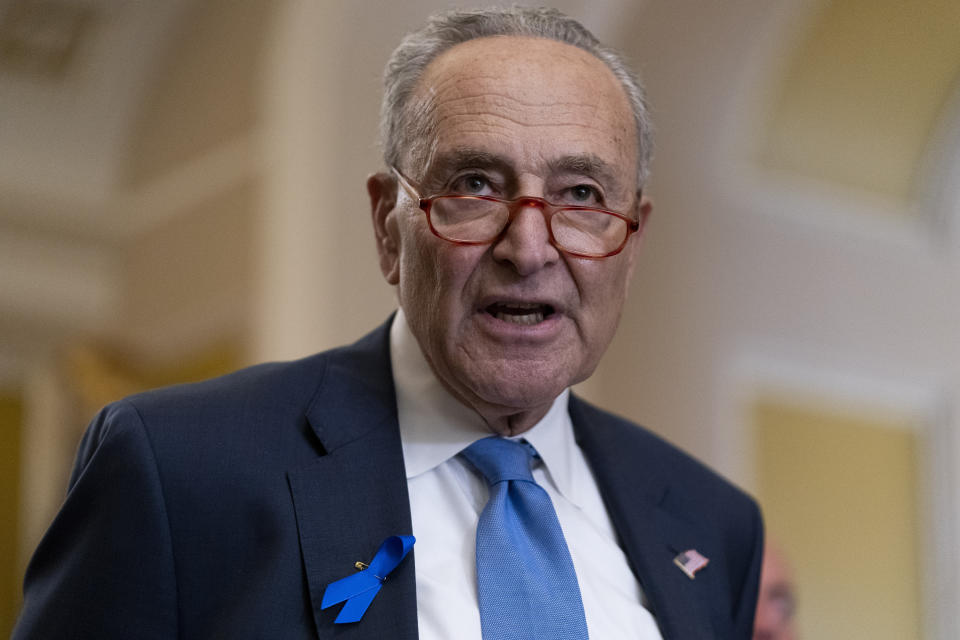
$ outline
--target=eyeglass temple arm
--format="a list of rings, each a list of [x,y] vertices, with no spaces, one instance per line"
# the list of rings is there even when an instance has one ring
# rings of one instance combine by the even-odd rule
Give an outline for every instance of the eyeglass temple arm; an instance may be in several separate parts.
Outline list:
[[[412,199],[419,203],[421,201],[421,197],[413,187],[405,176],[395,167],[391,166],[390,168],[397,178],[400,185]]]

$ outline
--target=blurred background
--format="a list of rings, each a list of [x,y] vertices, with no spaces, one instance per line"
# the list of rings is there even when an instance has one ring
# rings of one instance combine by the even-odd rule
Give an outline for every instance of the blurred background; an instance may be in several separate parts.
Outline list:
[[[648,426],[697,455],[757,496],[797,579],[799,636],[814,639],[953,639],[960,637],[957,539],[960,377],[960,4],[953,0],[560,0],[556,3],[630,58],[646,80],[658,134],[650,193],[656,204],[620,331],[603,363],[579,393]],[[473,3],[408,0],[404,3],[327,0],[0,0],[0,635],[13,626],[25,563],[61,503],[78,438],[98,406],[141,388],[206,377],[261,360],[294,358],[352,340],[381,322],[396,304],[377,267],[364,186],[365,176],[381,168],[376,132],[382,65],[400,37],[433,11]]]

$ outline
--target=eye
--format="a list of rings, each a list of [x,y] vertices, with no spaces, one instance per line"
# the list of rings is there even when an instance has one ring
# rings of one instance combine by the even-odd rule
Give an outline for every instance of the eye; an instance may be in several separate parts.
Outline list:
[[[580,184],[569,188],[565,191],[563,199],[564,203],[580,205],[598,205],[602,203],[602,197],[599,191],[596,187],[585,184]]]
[[[451,192],[464,195],[489,195],[492,189],[490,182],[486,177],[480,174],[466,174],[456,178],[451,185]]]

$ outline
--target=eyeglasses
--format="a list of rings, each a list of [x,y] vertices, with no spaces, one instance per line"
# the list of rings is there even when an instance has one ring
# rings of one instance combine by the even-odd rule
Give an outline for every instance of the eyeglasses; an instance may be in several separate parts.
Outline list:
[[[482,245],[495,241],[513,220],[521,208],[534,207],[540,210],[546,223],[551,244],[564,253],[581,258],[598,259],[615,255],[622,251],[630,235],[640,229],[640,223],[620,213],[600,208],[569,205],[556,205],[537,197],[524,197],[508,200],[488,196],[442,195],[424,198],[419,195],[410,182],[397,168],[391,167],[401,185],[424,212],[431,232],[441,239],[460,245]]]

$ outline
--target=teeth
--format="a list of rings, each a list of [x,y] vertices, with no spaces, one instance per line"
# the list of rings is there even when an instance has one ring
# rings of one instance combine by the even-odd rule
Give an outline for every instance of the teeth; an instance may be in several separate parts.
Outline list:
[[[502,321],[525,326],[534,325],[542,322],[555,311],[552,307],[539,302],[510,301],[491,304],[486,308],[486,312],[492,316]]]
[[[544,320],[544,315],[542,312],[538,312],[526,314],[520,314],[497,312],[494,316],[500,320],[522,325],[531,325],[539,323]]]

